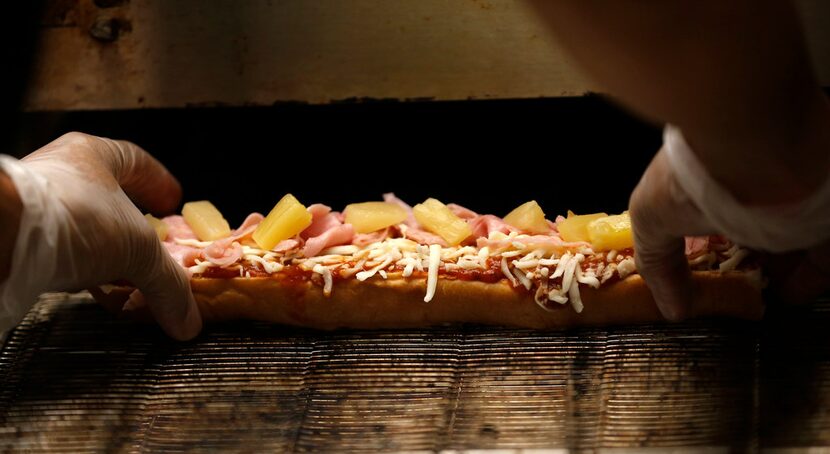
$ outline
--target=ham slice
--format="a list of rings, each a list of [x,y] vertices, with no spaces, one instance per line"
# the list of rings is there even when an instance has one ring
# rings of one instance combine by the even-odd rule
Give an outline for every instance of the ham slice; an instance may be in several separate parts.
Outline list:
[[[392,203],[401,207],[405,209],[408,215],[404,222],[407,227],[414,228],[420,228],[418,223],[414,216],[413,212],[412,207],[400,199],[396,197],[394,193],[384,193],[383,196],[384,201],[388,203]]]
[[[355,233],[354,229],[352,225],[343,223],[343,216],[338,212],[332,212],[330,207],[320,204],[315,204],[308,207],[308,211],[312,214],[312,223],[300,235],[301,239],[306,240],[302,252],[305,257],[312,257],[318,254],[323,250],[333,246],[351,243]]]
[[[707,236],[691,237],[685,237],[685,254],[690,258],[695,258],[700,255],[708,251],[709,242],[710,238]]]
[[[331,208],[325,205],[319,204],[315,204],[308,207],[308,211],[312,216],[312,223],[299,235],[304,239],[308,240],[310,238],[322,235],[327,231],[343,224],[336,212],[331,212]]]
[[[261,222],[263,221],[264,217],[261,213],[252,213],[246,217],[241,226],[233,232],[232,231],[231,237],[237,239],[241,239],[248,236],[253,234],[253,233]]]
[[[196,235],[184,220],[182,216],[169,216],[162,219],[168,226],[168,237],[164,244],[170,255],[185,268],[195,265],[195,260],[200,259],[209,261],[219,266],[227,266],[237,262],[242,256],[242,248],[238,241],[251,235],[259,224],[265,218],[259,213],[252,213],[245,220],[240,227],[232,232],[230,236],[213,242],[205,248],[200,248],[181,245],[174,241],[178,239],[197,239]]]
[[[224,239],[213,242],[213,243],[201,251],[204,259],[211,262],[220,267],[227,266],[236,263],[242,256],[242,248],[238,241],[229,242]]]
[[[390,237],[390,231],[391,227],[374,232],[362,234],[359,233],[355,234],[352,240],[352,244],[359,246],[365,246],[376,242],[380,242]]]
[[[164,217],[162,220],[168,226],[168,232],[167,241],[171,241],[177,239],[198,239],[196,235],[190,227],[185,221],[183,217],[178,215]]]
[[[404,222],[407,228],[403,232],[403,237],[425,245],[437,244],[443,246],[447,246],[446,240],[437,235],[423,230],[415,218],[413,212],[412,207],[395,196],[394,193],[385,193],[383,196],[385,202],[395,204],[403,208],[407,211],[408,215]]]
[[[271,250],[274,252],[286,252],[292,249],[298,248],[303,244],[302,239],[288,239],[280,242]]]
[[[494,232],[500,232],[505,234],[509,234],[512,232],[520,232],[520,230],[507,224],[500,218],[494,215],[478,215],[473,218],[467,220],[468,224],[473,232],[472,238],[476,239],[481,238],[489,238],[490,234]]]
[[[302,252],[305,257],[312,257],[318,254],[324,249],[334,246],[351,243],[355,233],[352,224],[342,224],[327,230],[323,233],[317,236],[308,239],[306,242]]]
[[[488,247],[492,249],[508,248],[513,242],[520,242],[526,246],[533,249],[543,249],[547,251],[562,251],[576,249],[586,247],[590,247],[590,244],[586,242],[566,242],[556,235],[532,235],[518,240],[513,238],[507,239],[498,239],[492,240],[488,238],[480,238],[475,242],[479,248]]]
[[[444,247],[448,246],[445,240],[439,236],[423,230],[419,228],[407,228],[403,233],[403,237],[424,245],[438,244]]]
[[[178,244],[173,242],[165,241],[163,244],[167,251],[176,262],[185,268],[195,265],[195,260],[202,258],[202,249]]]
[[[464,207],[453,203],[449,203],[451,204],[447,204],[447,208],[454,214],[460,218],[465,219],[472,219],[477,217],[478,215],[477,213]]]

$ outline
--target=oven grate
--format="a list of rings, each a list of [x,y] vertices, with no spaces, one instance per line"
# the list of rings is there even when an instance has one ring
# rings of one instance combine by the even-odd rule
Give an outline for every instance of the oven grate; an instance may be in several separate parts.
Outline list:
[[[464,326],[422,330],[321,332],[246,322],[210,326],[195,342],[171,342],[155,327],[114,319],[83,295],[46,295],[10,335],[0,357],[0,446],[11,451],[119,452],[242,451],[437,451],[462,449],[704,447],[743,451],[766,447],[824,446],[830,444],[830,317],[830,302],[824,301],[804,310],[770,313],[762,324],[734,321],[701,321],[679,324],[545,332]]]

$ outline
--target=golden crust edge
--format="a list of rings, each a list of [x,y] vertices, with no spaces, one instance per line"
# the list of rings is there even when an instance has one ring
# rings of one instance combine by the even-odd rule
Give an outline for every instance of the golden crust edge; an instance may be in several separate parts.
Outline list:
[[[530,291],[512,288],[506,280],[490,283],[442,278],[438,282],[434,299],[427,304],[423,300],[426,289],[426,279],[403,278],[395,274],[384,280],[378,276],[362,282],[352,279],[336,281],[330,296],[325,296],[321,287],[309,281],[290,281],[274,277],[218,279],[214,278],[191,278],[191,287],[205,322],[214,322],[245,319],[328,330],[343,328],[364,329],[413,328],[455,323],[468,323],[538,329],[557,329],[581,326],[603,326],[658,322],[663,320],[643,279],[635,274],[620,281],[597,288],[579,287],[585,309],[578,315],[570,303],[561,306],[552,302],[553,310],[547,311],[537,306]],[[749,273],[738,271],[724,272],[707,271],[692,273],[700,298],[690,315],[694,317],[728,317],[751,320],[760,320],[764,311],[760,283]],[[129,293],[126,289],[117,289],[105,295],[95,297],[110,309],[118,309]]]

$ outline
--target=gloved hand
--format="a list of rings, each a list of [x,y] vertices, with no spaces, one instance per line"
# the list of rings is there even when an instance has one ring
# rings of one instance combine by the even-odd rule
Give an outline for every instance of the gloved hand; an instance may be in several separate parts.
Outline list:
[[[798,250],[795,263],[773,276],[783,298],[792,302],[803,302],[814,298],[830,288],[830,178],[805,200],[783,206],[746,206],[740,203],[710,175],[684,139],[679,129],[668,125],[664,134],[664,144],[646,171],[632,195],[629,206],[634,233],[637,267],[652,292],[663,315],[670,320],[678,320],[694,315],[696,293],[684,252],[683,236],[722,234],[741,246],[777,254]]]
[[[74,291],[125,278],[140,290],[154,317],[169,336],[181,340],[191,339],[200,331],[202,323],[185,271],[168,255],[154,231],[131,200],[149,211],[161,213],[172,211],[182,197],[178,181],[157,161],[135,144],[77,133],[69,133],[19,161],[0,154],[0,166],[12,179],[22,200],[23,210],[11,266],[11,273],[5,282],[0,282],[0,329],[8,329],[18,322],[43,291]]]

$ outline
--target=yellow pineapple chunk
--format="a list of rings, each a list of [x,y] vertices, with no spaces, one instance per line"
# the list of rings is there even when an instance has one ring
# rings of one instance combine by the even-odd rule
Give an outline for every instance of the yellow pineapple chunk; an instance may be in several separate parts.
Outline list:
[[[420,204],[416,205],[413,209],[414,216],[420,225],[425,229],[441,237],[451,246],[457,245],[473,233],[466,221],[457,216],[445,205],[432,197]]]
[[[589,223],[587,228],[590,241],[594,250],[597,251],[620,250],[633,247],[634,244],[630,218],[627,211],[622,214],[599,218]]]
[[[507,224],[527,232],[538,234],[544,234],[549,232],[550,228],[548,224],[543,211],[536,201],[532,200],[521,205],[509,213],[504,219]]]
[[[145,214],[145,217],[149,225],[154,228],[158,237],[160,241],[166,240],[168,233],[168,227],[166,223],[150,214]]]
[[[584,215],[576,215],[569,210],[567,218],[558,224],[558,229],[563,240],[570,242],[576,242],[580,241],[589,242],[590,240],[588,232],[588,224],[597,219],[608,217],[607,213],[600,213]]]
[[[353,225],[355,229],[358,233],[368,233],[380,230],[390,226],[398,224],[404,221],[407,217],[407,213],[405,209],[395,204],[384,202],[365,202],[347,205],[344,211],[345,222]]]
[[[195,202],[188,202],[183,207],[182,214],[186,222],[201,241],[212,241],[229,236],[231,231],[228,223],[216,207],[210,201],[199,201]]]
[[[280,242],[295,236],[307,228],[312,222],[312,217],[304,205],[302,205],[292,194],[286,194],[275,206],[267,216],[259,225],[252,236],[257,245],[264,250],[271,250]]]

